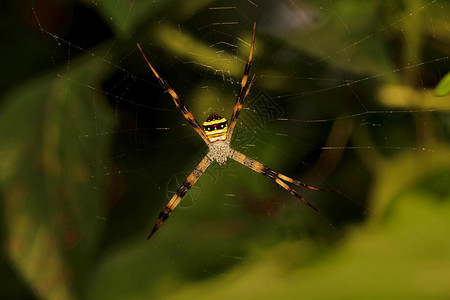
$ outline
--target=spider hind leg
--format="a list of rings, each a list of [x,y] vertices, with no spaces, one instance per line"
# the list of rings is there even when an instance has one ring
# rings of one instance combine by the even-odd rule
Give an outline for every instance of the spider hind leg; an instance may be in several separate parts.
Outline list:
[[[150,239],[152,236],[162,225],[168,218],[173,211],[178,205],[187,192],[194,186],[197,181],[200,177],[205,171],[211,163],[213,161],[206,155],[202,160],[197,166],[190,174],[183,183],[177,190],[169,202],[160,213],[156,222],[152,230],[147,239]]]
[[[230,157],[238,162],[251,169],[263,175],[268,177],[274,181],[279,185],[285,189],[292,195],[299,199],[304,203],[313,209],[317,211],[319,210],[310,203],[299,193],[295,190],[290,187],[287,183],[291,183],[298,186],[313,190],[320,191],[334,192],[334,190],[328,189],[320,189],[306,184],[300,181],[295,180],[285,175],[281,174],[257,161],[237,151],[233,150]]]
[[[289,177],[280,173],[279,176],[283,181],[291,183],[297,186],[316,191],[335,192],[337,191],[333,189],[328,189],[318,188],[307,184],[303,182]]]

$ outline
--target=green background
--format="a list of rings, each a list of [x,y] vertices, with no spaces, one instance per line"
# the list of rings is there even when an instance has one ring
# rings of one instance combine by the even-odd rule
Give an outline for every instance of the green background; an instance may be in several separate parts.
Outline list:
[[[446,1],[239,1],[72,1],[44,0],[36,1],[4,1],[2,20],[0,127],[1,270],[0,298],[5,299],[238,299],[381,299],[441,299],[450,298],[450,79],[448,75],[450,48],[450,4]],[[232,161],[223,167],[212,165],[186,199],[151,240],[145,240],[167,198],[167,191],[177,189],[173,179],[182,180],[196,165],[207,149],[174,107],[171,98],[160,87],[137,50],[136,43],[141,43],[149,59],[185,101],[200,123],[213,111],[228,117],[248,54],[253,21],[257,22],[254,61],[251,74],[256,73],[256,81],[232,142],[235,148],[285,174],[317,186],[336,189],[336,194],[298,190],[320,210],[317,214],[268,179]],[[264,120],[257,129],[250,120],[261,115],[251,105],[258,94],[283,116]]]

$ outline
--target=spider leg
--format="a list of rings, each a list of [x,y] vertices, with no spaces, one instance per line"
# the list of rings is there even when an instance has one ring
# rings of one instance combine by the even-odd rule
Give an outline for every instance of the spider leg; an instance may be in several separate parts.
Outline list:
[[[237,151],[232,150],[231,158],[245,166],[259,173],[268,177],[273,180],[279,185],[285,189],[304,203],[312,208],[317,211],[319,211],[301,195],[296,191],[287,185],[286,182],[294,184],[309,189],[313,190],[322,191],[333,192],[333,190],[327,189],[320,189],[306,184],[300,181],[291,178],[287,176],[277,172],[272,169],[253,159]]]
[[[171,199],[165,207],[160,213],[156,222],[152,230],[147,239],[149,239],[162,225],[167,219],[182,199],[192,186],[194,186],[197,181],[200,177],[205,171],[212,162],[212,160],[206,155],[193,171],[190,174],[178,189]]]
[[[179,97],[176,93],[165,80],[161,77],[159,75],[154,68],[150,63],[143,51],[139,43],[137,45],[143,57],[155,76],[158,80],[160,85],[170,94],[177,108],[188,122],[201,137],[205,142],[207,144],[211,143],[210,142],[206,134],[203,129],[199,124],[192,113],[185,104],[181,101]]]
[[[300,186],[304,188],[316,191],[335,192],[337,191],[333,189],[328,189],[318,188],[307,184],[301,181],[293,179],[285,175],[281,174],[279,174],[279,178],[286,182],[292,183],[297,186]]]
[[[244,89],[247,82],[249,72],[251,66],[253,53],[255,37],[256,22],[254,22],[253,31],[252,41],[250,51],[248,62],[246,64],[242,80],[240,89],[238,93],[229,126],[228,127],[227,135],[226,137],[227,141],[230,141],[233,133],[234,128],[236,124],[237,119],[242,108],[243,104],[246,99],[249,92],[251,86],[254,80],[254,75],[249,86],[244,96]]]

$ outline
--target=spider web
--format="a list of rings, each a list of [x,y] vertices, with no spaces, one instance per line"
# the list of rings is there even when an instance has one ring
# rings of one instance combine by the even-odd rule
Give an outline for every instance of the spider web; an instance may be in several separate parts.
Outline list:
[[[85,1],[59,4],[50,12],[56,1],[32,1],[25,6],[30,26],[38,32],[39,50],[47,60],[46,67],[55,86],[53,92],[81,105],[70,109],[69,135],[84,148],[103,149],[97,156],[86,150],[84,163],[89,174],[88,187],[94,199],[108,200],[85,217],[97,230],[89,244],[98,245],[92,253],[103,261],[88,292],[92,298],[106,298],[119,290],[138,295],[161,295],[173,279],[178,283],[225,274],[229,268],[249,258],[249,249],[272,246],[283,241],[318,239],[335,241],[349,224],[383,218],[389,209],[392,197],[423,177],[449,167],[449,96],[436,98],[434,88],[449,70],[450,6],[445,0],[413,1],[361,4],[357,1],[262,1],[206,1]],[[232,147],[284,174],[315,186],[336,189],[336,194],[296,189],[320,210],[317,214],[270,180],[234,162],[221,166],[214,163],[151,241],[145,244],[145,239],[158,214],[180,184],[207,152],[206,147],[176,109],[170,97],[158,84],[136,47],[139,42],[157,72],[168,81],[201,124],[211,112],[215,112],[229,119],[248,54],[254,20],[257,24],[254,60],[250,74],[256,73],[256,82],[240,116],[232,142]],[[114,287],[113,283],[124,278],[114,273],[121,261],[135,267],[141,277],[126,285]],[[156,274],[162,277],[148,282]]]

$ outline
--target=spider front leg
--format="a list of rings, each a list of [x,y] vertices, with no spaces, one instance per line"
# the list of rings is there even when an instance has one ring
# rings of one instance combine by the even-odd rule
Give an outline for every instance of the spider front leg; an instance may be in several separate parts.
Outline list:
[[[233,132],[236,125],[237,119],[250,90],[250,89],[256,75],[253,75],[252,79],[244,95],[244,89],[247,82],[248,76],[251,66],[253,54],[254,45],[255,37],[256,21],[253,27],[253,33],[251,46],[248,61],[245,67],[243,77],[241,83],[240,89],[238,93],[230,122],[227,133],[226,140],[230,142]]]
[[[208,146],[210,142],[206,134],[194,116],[185,104],[181,101],[179,97],[176,93],[163,78],[159,76],[159,75],[150,63],[143,51],[139,43],[137,45],[143,57],[162,87],[170,94],[177,108],[188,122],[201,137],[205,142]]]
[[[279,185],[285,189],[304,203],[309,206],[313,209],[319,211],[301,195],[298,192],[287,185],[286,182],[312,190],[321,191],[334,192],[334,190],[317,188],[306,184],[298,180],[295,180],[287,176],[277,172],[272,169],[253,159],[246,156],[238,151],[232,150],[231,158],[245,166],[259,173],[268,177],[273,180]]]
[[[192,186],[194,186],[197,181],[209,166],[213,160],[206,155],[193,171],[190,174],[183,183],[177,190],[169,202],[165,207],[160,213],[156,222],[150,234],[147,239],[149,239],[162,225],[167,219],[182,199]]]

